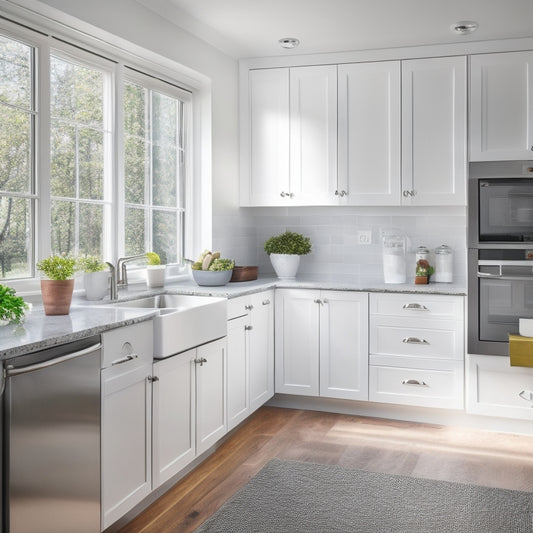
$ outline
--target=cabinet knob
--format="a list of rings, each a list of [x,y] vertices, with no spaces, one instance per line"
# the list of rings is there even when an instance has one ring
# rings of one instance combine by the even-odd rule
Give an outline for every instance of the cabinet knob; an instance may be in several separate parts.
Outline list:
[[[283,199],[286,195],[286,194],[283,190],[280,194],[280,195]]]
[[[265,299],[267,300],[263,300],[262,303],[263,306],[270,305],[270,303],[271,303],[269,299]]]
[[[407,379],[409,380],[404,380],[402,381],[402,385],[420,386],[424,387],[428,387],[428,385],[423,381],[422,381],[415,379]]]
[[[200,364],[200,366],[203,366],[204,363],[207,363],[207,359],[205,358],[195,358],[194,361],[195,364]]]
[[[322,301],[323,304],[328,304],[329,302],[330,301],[326,298],[325,297]]]
[[[336,189],[334,194],[337,196],[339,196],[339,194],[340,194],[338,190],[337,191]]]
[[[410,304],[405,304],[403,305],[403,309],[408,310],[425,311],[429,311],[429,309],[425,306],[421,304],[415,303],[408,303]]]
[[[281,197],[284,198],[286,197],[291,198],[295,195],[292,193],[282,191],[280,194]]]
[[[410,344],[428,345],[430,344],[427,340],[423,339],[420,339],[416,337],[407,337],[402,340],[403,343]]]
[[[254,306],[251,304],[247,305],[245,305],[245,310],[252,310]]]
[[[253,326],[251,325],[245,325],[245,328],[243,328],[247,331],[248,331],[253,329]]]
[[[318,299],[314,299],[314,303],[318,304],[322,304],[322,300]]]
[[[148,376],[148,380],[150,383],[157,382],[159,381],[159,377],[155,376]]]

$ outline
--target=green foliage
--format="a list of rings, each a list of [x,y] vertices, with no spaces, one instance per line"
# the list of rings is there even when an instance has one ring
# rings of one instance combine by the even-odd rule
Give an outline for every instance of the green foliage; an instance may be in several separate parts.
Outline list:
[[[415,275],[420,277],[431,276],[434,272],[434,267],[430,265],[429,264],[426,260],[417,260]]]
[[[157,253],[153,252],[148,252],[145,254],[147,259],[147,264],[152,266],[159,265],[161,264],[161,260],[159,255]]]
[[[72,279],[73,276],[76,269],[76,260],[74,257],[54,255],[47,258],[43,259],[37,263],[37,269],[43,272],[48,279],[55,280],[63,280]]]
[[[82,271],[86,273],[90,273],[102,271],[107,268],[107,264],[101,260],[98,256],[84,256],[77,259],[77,265],[76,269]]]
[[[208,269],[210,271],[223,271],[232,270],[234,267],[234,261],[229,259],[217,258],[211,262],[211,263]]]
[[[25,312],[29,307],[22,297],[16,296],[15,290],[9,287],[0,284],[0,320],[4,320],[10,323],[21,323],[24,317]]]
[[[287,231],[277,236],[270,237],[264,244],[264,250],[268,255],[273,254],[308,255],[311,251],[311,242],[309,237],[305,237],[301,234]]]

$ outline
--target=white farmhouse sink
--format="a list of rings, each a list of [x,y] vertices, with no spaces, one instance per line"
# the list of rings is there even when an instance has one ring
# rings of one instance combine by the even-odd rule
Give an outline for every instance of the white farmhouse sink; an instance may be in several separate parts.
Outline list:
[[[158,309],[160,313],[154,317],[154,357],[158,359],[165,358],[227,335],[227,300],[224,298],[188,295],[169,295],[165,294],[112,304],[115,307]]]

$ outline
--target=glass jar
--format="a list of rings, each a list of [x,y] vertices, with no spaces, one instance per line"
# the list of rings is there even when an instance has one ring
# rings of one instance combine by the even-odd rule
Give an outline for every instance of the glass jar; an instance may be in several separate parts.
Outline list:
[[[446,245],[441,245],[435,249],[435,272],[433,278],[435,282],[442,282],[451,283],[453,280],[453,253],[451,248]]]

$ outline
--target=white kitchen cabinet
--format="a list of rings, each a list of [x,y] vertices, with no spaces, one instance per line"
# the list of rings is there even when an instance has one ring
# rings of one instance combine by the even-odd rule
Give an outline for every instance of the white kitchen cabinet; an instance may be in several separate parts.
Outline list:
[[[366,400],[368,395],[367,382],[367,316],[368,297],[367,293],[287,289],[276,290],[276,310],[275,391],[281,393],[362,400]]]
[[[194,360],[196,355],[195,349],[164,359],[154,362],[153,373],[157,380],[153,385],[153,427],[152,431],[153,467],[153,486],[156,488],[172,477],[190,463],[196,457],[196,446],[195,431],[196,427],[195,376]]]
[[[153,391],[153,441],[154,489],[180,471],[196,457],[208,449],[226,433],[226,337],[154,363],[153,368],[154,378]]]
[[[103,368],[101,373],[102,395],[101,448],[102,530],[113,523],[146,497],[152,491],[151,468],[151,412],[152,390],[151,382],[153,339],[152,321],[138,324],[102,333],[102,352]]]
[[[464,375],[464,298],[460,296],[372,293],[370,297],[369,344],[369,400],[378,402],[430,407],[461,409],[464,403],[463,385]]]
[[[241,206],[273,206],[314,205],[323,203],[331,191],[333,202],[337,175],[337,66],[320,66],[250,70],[245,91],[246,95],[241,123],[242,155]]]
[[[470,59],[470,161],[514,160],[533,159],[533,87],[531,80],[533,73],[533,51],[472,55]]]
[[[228,335],[227,392],[228,430],[233,428],[272,397],[274,392],[274,291],[265,291],[233,299],[228,302]]]
[[[402,62],[402,204],[430,206],[435,205],[466,205],[467,145],[467,99],[466,56],[407,60]]]
[[[401,132],[401,82],[399,61],[386,61],[382,62],[348,64],[338,65],[338,184],[336,189],[340,205],[399,205],[401,198],[400,136]]]
[[[466,413],[481,415],[529,420],[533,420],[533,368],[519,367],[511,367],[509,356],[499,356],[473,355],[469,354],[467,358],[466,405]]]

